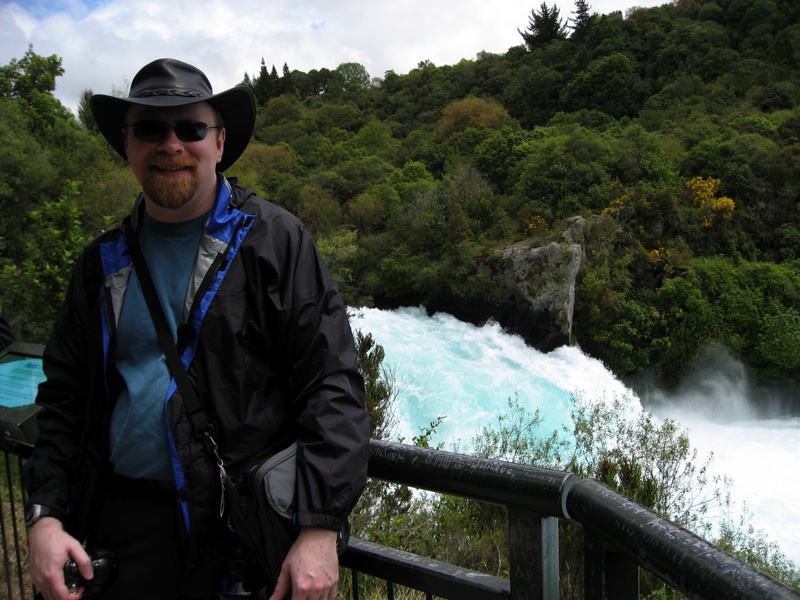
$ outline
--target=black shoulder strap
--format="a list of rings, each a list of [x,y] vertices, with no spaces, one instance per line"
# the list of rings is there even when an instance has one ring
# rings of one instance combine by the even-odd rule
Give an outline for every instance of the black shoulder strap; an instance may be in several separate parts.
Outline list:
[[[196,435],[205,436],[213,431],[213,427],[209,422],[181,361],[159,300],[136,234],[129,221],[126,225],[126,239],[132,256],[133,264],[141,286],[142,292],[146,302],[171,373],[183,400]]]

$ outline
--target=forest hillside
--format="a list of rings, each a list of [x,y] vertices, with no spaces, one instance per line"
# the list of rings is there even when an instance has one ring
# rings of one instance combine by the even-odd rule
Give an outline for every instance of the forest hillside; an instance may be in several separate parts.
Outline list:
[[[253,143],[228,173],[269,200],[299,215],[312,231],[350,305],[400,306],[442,297],[469,302],[501,303],[493,277],[499,249],[526,239],[544,242],[562,235],[568,219],[582,215],[587,222],[571,340],[629,382],[645,376],[673,385],[712,348],[723,348],[745,364],[757,383],[781,387],[794,399],[800,365],[800,5],[793,0],[679,0],[652,8],[597,15],[584,0],[567,16],[544,3],[532,9],[528,23],[519,23],[520,44],[503,54],[479,53],[474,59],[440,67],[425,60],[409,73],[369,74],[360,63],[302,72],[283,64],[280,73],[264,56],[259,72],[243,74],[242,82],[254,88],[259,112]],[[87,109],[88,89],[75,116],[51,95],[63,70],[58,56],[41,57],[33,49],[0,68],[0,308],[25,341],[43,341],[58,309],[71,264],[82,244],[121,219],[138,191],[129,170],[97,134]]]

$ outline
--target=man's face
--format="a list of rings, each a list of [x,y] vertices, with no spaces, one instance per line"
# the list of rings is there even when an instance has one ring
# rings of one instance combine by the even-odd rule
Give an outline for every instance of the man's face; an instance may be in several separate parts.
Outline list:
[[[209,129],[205,138],[198,141],[182,141],[172,126],[185,121],[198,121],[213,127],[219,126],[217,114],[207,102],[180,107],[160,108],[137,106],[131,107],[126,115],[125,144],[128,161],[136,178],[142,186],[146,198],[158,206],[167,209],[179,209],[192,203],[199,204],[212,200],[216,187],[216,166],[222,156],[225,137],[225,129]],[[156,141],[141,140],[135,135],[133,124],[154,121],[169,125],[163,137]]]

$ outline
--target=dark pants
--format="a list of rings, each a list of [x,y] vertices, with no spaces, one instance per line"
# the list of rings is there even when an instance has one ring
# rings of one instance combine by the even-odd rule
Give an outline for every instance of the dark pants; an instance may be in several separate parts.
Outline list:
[[[163,600],[215,600],[220,579],[224,574],[227,564],[224,554],[221,534],[202,545],[197,562],[188,569],[185,553],[176,492],[164,489],[157,489],[147,483],[113,476],[109,491],[87,542],[87,549],[111,550],[116,556],[116,574],[101,596],[90,596],[118,600]]]

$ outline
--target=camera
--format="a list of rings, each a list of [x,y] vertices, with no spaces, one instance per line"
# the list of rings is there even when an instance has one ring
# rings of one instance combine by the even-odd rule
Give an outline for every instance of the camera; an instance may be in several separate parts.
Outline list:
[[[93,595],[102,593],[112,579],[116,569],[116,561],[113,552],[106,550],[94,550],[88,552],[91,562],[94,576],[91,580],[86,580],[80,575],[77,564],[72,560],[68,560],[64,567],[65,583],[71,592],[77,591],[79,587],[84,587],[84,597],[89,597]]]

